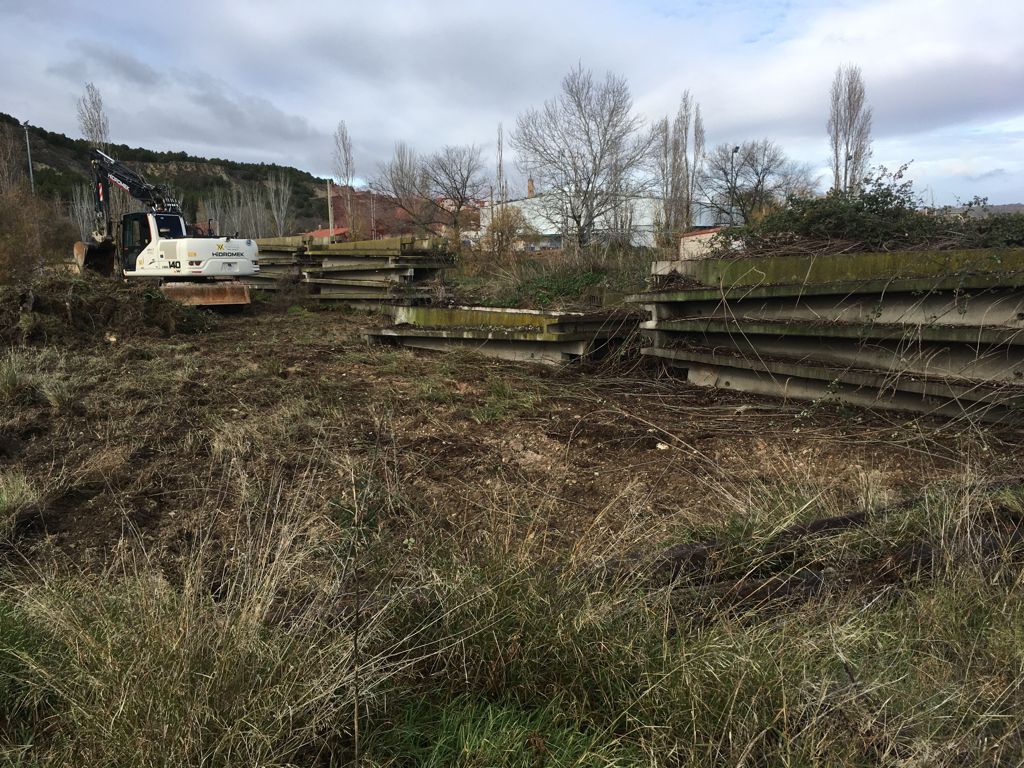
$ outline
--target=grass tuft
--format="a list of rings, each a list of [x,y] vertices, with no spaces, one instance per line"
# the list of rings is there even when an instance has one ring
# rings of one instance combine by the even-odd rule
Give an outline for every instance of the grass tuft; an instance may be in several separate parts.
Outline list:
[[[10,350],[0,361],[0,404],[9,405],[23,404],[30,397],[34,389],[34,378],[27,372],[24,357],[15,350]]]
[[[5,471],[0,471],[0,543],[10,540],[13,536],[19,515],[28,509],[39,504],[41,500],[41,495],[27,477],[19,472]]]
[[[205,538],[179,578],[169,578],[130,545],[115,566],[98,576],[76,573],[43,576],[41,582],[18,590],[17,607],[33,633],[44,636],[43,642],[14,643],[18,684],[37,700],[49,701],[48,730],[40,733],[30,753],[32,764],[86,764],[95,766],[268,765],[309,764],[318,754],[347,744],[354,697],[353,642],[347,623],[333,616],[344,569],[344,537],[326,518],[312,511],[300,493],[278,506],[282,494],[272,489],[259,495],[271,504],[247,506],[243,522],[228,543]],[[360,686],[371,692],[386,674],[372,662],[360,669]],[[362,632],[373,638],[375,623],[367,618]]]

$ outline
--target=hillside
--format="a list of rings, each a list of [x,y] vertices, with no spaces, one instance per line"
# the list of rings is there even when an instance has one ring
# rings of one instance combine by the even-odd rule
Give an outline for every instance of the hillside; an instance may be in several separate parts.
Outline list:
[[[259,163],[245,163],[217,158],[201,158],[182,152],[161,152],[119,144],[110,144],[109,153],[141,173],[151,182],[165,184],[174,190],[182,201],[186,217],[190,222],[195,220],[199,201],[219,190],[227,192],[235,186],[245,186],[264,181],[276,173],[284,173],[292,181],[292,213],[296,230],[303,231],[322,225],[326,216],[324,200],[324,182],[308,173],[291,167]],[[76,186],[91,182],[89,163],[90,147],[85,140],[72,138],[34,126],[29,126],[36,189],[39,194],[52,198],[70,199]],[[0,126],[7,125],[21,133],[21,123],[11,115],[0,113]]]

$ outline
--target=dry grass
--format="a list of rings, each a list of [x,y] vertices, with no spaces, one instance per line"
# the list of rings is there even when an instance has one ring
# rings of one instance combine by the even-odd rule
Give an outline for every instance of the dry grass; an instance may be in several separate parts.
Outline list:
[[[220,514],[213,496],[194,549],[178,575],[164,573],[135,542],[127,538],[116,561],[103,573],[94,575],[54,567],[11,594],[18,621],[33,629],[34,647],[15,649],[19,681],[45,717],[27,743],[7,747],[22,750],[26,764],[85,764],[98,766],[275,765],[306,763],[349,742],[356,680],[368,697],[388,678],[388,665],[370,655],[355,666],[352,617],[347,615],[346,587],[350,566],[346,534],[330,521],[324,501],[306,477],[289,486],[246,478],[228,465],[221,480],[249,500],[228,538],[215,537]],[[374,643],[382,614],[360,617],[360,631],[368,644]]]
[[[225,443],[189,556],[179,572],[167,572],[129,537],[113,566],[96,575],[51,568],[9,594],[4,635],[13,639],[23,738],[6,746],[22,763],[161,766],[343,764],[353,759],[357,721],[364,765],[744,765],[1012,765],[1024,757],[1015,719],[1024,672],[1019,633],[1024,617],[1020,547],[1010,525],[1024,508],[1020,483],[992,483],[968,472],[898,506],[868,478],[859,490],[782,474],[744,490],[723,483],[711,532],[681,521],[674,535],[715,536],[714,564],[683,570],[669,583],[651,578],[657,554],[671,541],[645,527],[646,513],[629,487],[609,505],[637,505],[629,522],[609,538],[598,518],[568,552],[547,537],[549,521],[538,509],[495,502],[473,526],[446,530],[407,519],[400,541],[386,521],[412,512],[396,446],[381,439],[369,464],[320,450],[305,472],[270,482],[248,476]],[[762,593],[753,601],[742,586],[811,569],[821,576],[813,592]],[[794,526],[851,511],[869,516],[856,525],[787,539]],[[230,497],[242,505],[234,526],[225,533],[222,504]],[[378,432],[388,435],[388,416],[379,414]],[[928,556],[903,557],[923,545]]]
[[[4,358],[0,359],[0,404],[9,405],[14,405],[24,400],[33,390],[33,380],[31,375],[28,371],[22,354],[14,350],[9,350]]]
[[[649,250],[612,247],[598,247],[588,251],[556,250],[533,253],[517,251],[500,258],[486,253],[477,253],[462,257],[458,271],[453,276],[456,297],[462,303],[480,303],[493,306],[516,306],[553,309],[600,305],[607,292],[617,295],[643,290],[650,268],[651,254]]]
[[[33,381],[30,400],[3,404],[4,479],[19,507],[45,495],[47,530],[14,538],[0,600],[0,762],[29,766],[352,765],[358,748],[363,766],[901,765],[1015,765],[1024,759],[1018,721],[1024,672],[1020,479],[992,475],[1017,450],[1007,433],[978,426],[953,437],[946,426],[804,414],[797,408],[738,411],[733,403],[683,397],[680,387],[507,366],[467,354],[435,358],[366,348],[347,339],[346,319],[310,315],[247,321],[218,348],[212,339],[15,352],[18,381]],[[72,402],[39,394],[48,380],[74,387]],[[811,523],[844,515],[853,522],[816,530]]]
[[[12,539],[19,515],[29,509],[39,504],[41,500],[40,492],[24,474],[14,471],[0,471],[0,544],[8,543]]]

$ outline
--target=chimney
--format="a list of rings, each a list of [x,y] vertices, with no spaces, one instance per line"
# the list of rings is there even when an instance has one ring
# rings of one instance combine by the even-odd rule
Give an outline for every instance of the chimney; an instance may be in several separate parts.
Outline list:
[[[534,197],[535,193],[535,189],[534,182],[532,176],[528,178],[527,187],[527,197],[530,198]]]

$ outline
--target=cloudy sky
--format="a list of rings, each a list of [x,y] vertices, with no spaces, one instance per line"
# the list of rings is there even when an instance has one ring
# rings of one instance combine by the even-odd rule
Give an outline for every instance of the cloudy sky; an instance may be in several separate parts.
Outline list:
[[[827,171],[827,93],[836,66],[845,62],[861,65],[874,115],[874,163],[893,167],[912,160],[910,175],[927,202],[950,203],[980,195],[995,203],[1024,202],[1024,3],[1019,0],[615,0],[517,0],[501,4],[483,1],[218,0],[157,5],[123,1],[0,0],[0,110],[36,125],[78,136],[74,105],[89,80],[103,92],[114,142],[235,159],[292,164],[322,175],[330,173],[331,135],[342,118],[353,136],[359,175],[370,176],[399,139],[427,152],[446,143],[478,143],[491,153],[499,121],[509,133],[519,112],[556,94],[561,77],[578,62],[600,74],[610,70],[629,79],[638,113],[652,119],[674,111],[685,88],[702,104],[710,144],[768,137],[780,143],[791,156]]]

